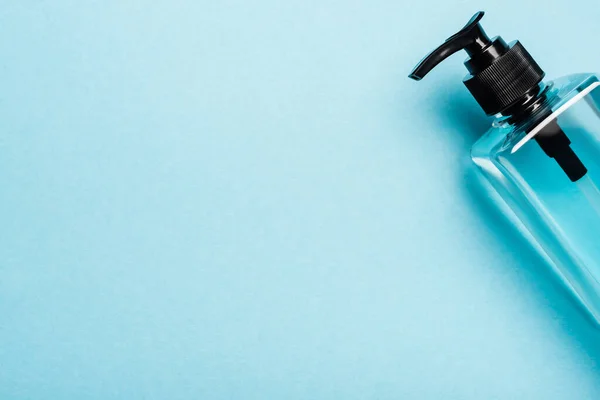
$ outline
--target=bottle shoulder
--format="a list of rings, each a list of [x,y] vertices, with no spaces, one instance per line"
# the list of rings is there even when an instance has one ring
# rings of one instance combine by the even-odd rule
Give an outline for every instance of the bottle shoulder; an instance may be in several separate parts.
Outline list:
[[[523,145],[525,140],[529,140],[528,134],[535,131],[536,125],[512,125],[507,117],[498,116],[492,121],[492,125],[484,135],[474,143],[471,149],[471,157],[475,160],[482,157],[489,158],[496,154],[508,151],[514,152]],[[579,73],[561,77],[547,82],[546,87],[548,94],[549,107],[553,117],[558,113],[570,107],[592,90],[600,85],[600,79],[597,73]]]

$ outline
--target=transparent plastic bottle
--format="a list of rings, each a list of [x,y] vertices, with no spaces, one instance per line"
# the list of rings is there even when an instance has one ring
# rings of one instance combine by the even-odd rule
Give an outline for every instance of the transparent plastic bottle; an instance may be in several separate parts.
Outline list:
[[[472,148],[472,158],[489,182],[531,234],[596,322],[600,323],[600,80],[594,74],[576,74],[544,83],[544,73],[531,56],[518,41],[507,44],[501,37],[489,38],[479,24],[484,12],[479,12],[460,30],[422,60],[409,76],[418,81],[445,59],[460,50],[466,50],[470,57],[464,62],[469,72],[464,83],[486,113],[495,117],[492,127]]]
[[[558,79],[548,83],[544,89],[546,106],[552,111],[538,124],[511,123],[510,117],[499,116],[494,122],[493,126],[472,148],[471,156],[486,178],[509,206],[557,267],[559,271],[596,320],[600,322],[600,185],[600,81],[594,74],[579,74]],[[548,123],[557,122],[571,142],[570,146],[586,168],[587,174],[575,182],[571,181],[556,161],[546,155],[535,139]]]

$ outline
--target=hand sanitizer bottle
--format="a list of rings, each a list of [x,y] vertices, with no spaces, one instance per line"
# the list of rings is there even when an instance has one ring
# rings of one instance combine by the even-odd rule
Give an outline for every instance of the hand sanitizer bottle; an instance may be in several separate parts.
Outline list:
[[[595,74],[575,74],[544,83],[544,72],[518,40],[507,44],[500,36],[490,39],[479,24],[484,12],[478,12],[465,26],[422,60],[408,77],[419,81],[444,59],[463,49],[470,56],[464,63],[469,73],[463,82],[487,115],[495,117],[492,126],[474,145],[471,153],[472,159],[493,187],[539,244],[562,276],[596,321],[600,323],[600,185],[600,81]]]

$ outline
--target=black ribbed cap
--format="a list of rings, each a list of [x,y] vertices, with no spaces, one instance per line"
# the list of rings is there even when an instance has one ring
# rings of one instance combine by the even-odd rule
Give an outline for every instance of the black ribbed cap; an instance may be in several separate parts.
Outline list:
[[[540,83],[546,74],[519,41],[512,42],[508,51],[496,59],[487,67],[471,76],[466,77],[463,82],[488,116],[500,113],[512,105]]]

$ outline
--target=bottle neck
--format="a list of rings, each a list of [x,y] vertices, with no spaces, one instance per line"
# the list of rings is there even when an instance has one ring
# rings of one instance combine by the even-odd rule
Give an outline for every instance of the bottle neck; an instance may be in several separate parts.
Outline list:
[[[548,92],[550,87],[541,81],[539,84],[530,90],[508,108],[501,112],[500,116],[506,119],[507,122],[512,125],[528,125],[533,124],[543,118],[547,117],[551,111],[549,107],[549,101]]]

